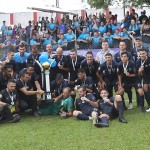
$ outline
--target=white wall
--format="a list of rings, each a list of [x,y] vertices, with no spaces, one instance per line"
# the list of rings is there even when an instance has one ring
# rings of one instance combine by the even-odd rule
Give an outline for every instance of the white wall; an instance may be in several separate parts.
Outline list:
[[[25,13],[14,13],[14,24],[17,24],[18,26],[18,23],[22,23],[21,24],[23,28],[27,26],[28,25],[28,21],[31,20],[32,22],[33,18],[33,13],[31,12],[27,12]]]
[[[3,23],[3,21],[6,21],[6,24],[10,24],[10,14],[0,14],[0,25],[4,24]]]

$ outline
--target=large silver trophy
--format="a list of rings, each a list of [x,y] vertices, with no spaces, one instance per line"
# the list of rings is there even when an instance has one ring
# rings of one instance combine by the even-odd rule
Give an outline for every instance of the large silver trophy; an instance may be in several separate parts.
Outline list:
[[[46,91],[45,92],[42,96],[42,100],[46,100],[50,101],[52,100],[50,86],[50,69],[51,67],[55,67],[56,66],[56,62],[55,59],[48,58],[48,54],[46,53],[42,53],[40,57],[39,56],[39,60],[40,61],[36,60],[35,61],[39,66],[41,69],[42,85],[42,89]]]

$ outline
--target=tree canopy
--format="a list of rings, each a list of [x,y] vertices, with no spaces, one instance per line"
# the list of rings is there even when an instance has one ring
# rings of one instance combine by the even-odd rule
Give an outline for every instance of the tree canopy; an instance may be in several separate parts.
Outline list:
[[[118,6],[121,2],[125,7],[131,6],[136,7],[140,7],[144,4],[150,5],[150,0],[87,0],[88,4],[93,8],[99,9],[102,8],[106,8],[114,4],[114,3],[118,3]]]

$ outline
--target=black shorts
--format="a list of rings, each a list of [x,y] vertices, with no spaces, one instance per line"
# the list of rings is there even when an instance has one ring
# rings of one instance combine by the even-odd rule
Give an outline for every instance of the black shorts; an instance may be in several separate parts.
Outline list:
[[[118,110],[114,107],[113,106],[112,112],[110,116],[110,120],[113,119],[117,118],[119,115],[119,114]]]
[[[91,109],[87,109],[81,112],[84,114],[88,116],[91,116],[93,111],[97,112],[99,111],[95,108]]]
[[[142,88],[142,84],[141,84],[140,80],[136,80],[138,81],[130,84],[131,83],[123,83],[122,85],[125,91],[125,92],[130,90],[134,87],[136,91],[140,88]]]
[[[150,78],[146,77],[143,77],[143,84],[150,84]]]
[[[114,88],[115,92],[119,91],[118,90],[118,84],[116,83],[112,83],[106,82],[106,87],[105,87],[108,91],[110,88]]]

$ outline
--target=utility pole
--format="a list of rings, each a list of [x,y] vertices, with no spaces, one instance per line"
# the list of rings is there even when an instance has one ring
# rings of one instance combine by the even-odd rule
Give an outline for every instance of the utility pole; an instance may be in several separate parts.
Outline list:
[[[59,8],[59,0],[56,0],[56,7]]]

